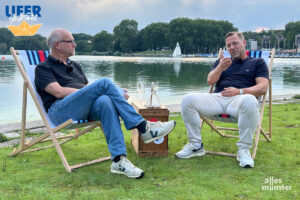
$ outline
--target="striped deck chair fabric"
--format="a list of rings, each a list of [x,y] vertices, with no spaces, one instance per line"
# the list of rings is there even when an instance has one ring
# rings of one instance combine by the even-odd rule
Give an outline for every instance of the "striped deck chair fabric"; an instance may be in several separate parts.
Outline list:
[[[81,120],[74,121],[73,119],[68,119],[63,123],[57,126],[52,122],[44,108],[43,103],[41,98],[37,92],[34,82],[35,74],[35,67],[46,59],[49,54],[49,51],[14,50],[12,46],[10,50],[13,57],[24,80],[23,85],[22,119],[21,132],[21,138],[19,147],[14,149],[8,156],[14,156],[20,154],[43,150],[54,147],[58,154],[66,171],[71,172],[78,168],[89,165],[105,161],[111,159],[111,156],[103,157],[96,159],[84,162],[78,164],[70,165],[67,159],[62,150],[61,145],[62,145],[91,131],[96,128],[100,128],[104,134],[100,121],[89,121],[85,119]],[[27,96],[28,90],[32,98],[47,129],[42,135],[38,136],[27,142],[26,141],[26,118]],[[56,136],[55,133],[63,129],[75,129],[75,134],[69,134],[61,136]],[[52,144],[46,145],[35,146],[39,144],[52,141]],[[86,127],[81,130],[75,128],[80,127]]]
[[[41,98],[37,91],[34,83],[35,73],[35,68],[38,64],[42,62],[48,57],[49,53],[49,51],[45,51],[25,50],[19,50],[18,52],[20,56],[20,58],[23,64],[30,81],[30,83],[38,99],[40,105],[51,127],[51,128],[55,128],[56,126],[49,117],[43,105],[42,99]],[[77,128],[82,127],[88,125],[85,123],[89,123],[89,125],[93,123],[98,123],[95,121],[90,121],[86,119],[81,119],[79,120],[73,120],[73,124],[71,124],[65,127],[66,128]]]
[[[268,64],[269,54],[270,56],[270,51],[246,51],[247,56],[253,58],[261,58],[265,60],[266,64]],[[223,113],[218,115],[210,117],[208,119],[225,122],[232,123],[237,123],[238,119],[225,113]],[[228,51],[224,51],[224,57],[231,57]],[[262,96],[261,96],[257,98],[258,100],[259,105],[261,104],[262,100]]]

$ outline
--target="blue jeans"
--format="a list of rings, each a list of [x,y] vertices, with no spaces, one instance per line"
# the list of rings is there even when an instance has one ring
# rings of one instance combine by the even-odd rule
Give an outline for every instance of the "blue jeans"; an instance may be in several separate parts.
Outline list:
[[[108,146],[112,159],[119,155],[126,155],[126,148],[123,134],[121,128],[119,116],[123,119],[126,128],[129,130],[134,128],[144,120],[142,116],[136,113],[134,109],[120,93],[118,89],[110,79],[103,78],[105,79],[100,79],[69,95],[62,99],[60,99],[54,102],[48,111],[48,114],[52,121],[57,125],[62,123],[69,119],[77,120],[84,119],[97,120],[101,121]]]

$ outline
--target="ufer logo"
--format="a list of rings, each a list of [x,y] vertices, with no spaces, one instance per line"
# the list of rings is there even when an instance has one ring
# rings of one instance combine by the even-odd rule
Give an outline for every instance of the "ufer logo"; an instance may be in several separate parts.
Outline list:
[[[21,24],[17,25],[8,25],[8,29],[16,36],[31,36],[35,34],[38,30],[42,24],[30,25],[26,22],[29,21],[37,21],[37,17],[41,17],[41,7],[37,5],[14,5],[8,6],[9,5],[5,6],[5,13],[8,18],[10,23],[18,22],[18,23],[22,22]]]

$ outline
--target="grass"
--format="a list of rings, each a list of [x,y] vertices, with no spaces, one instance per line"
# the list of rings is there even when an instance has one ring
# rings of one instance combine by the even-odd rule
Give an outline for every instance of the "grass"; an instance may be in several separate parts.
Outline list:
[[[169,155],[165,157],[158,157],[138,158],[130,142],[131,135],[130,131],[126,131],[123,126],[128,154],[128,158],[137,166],[145,170],[146,176],[141,179],[130,179],[120,175],[110,174],[110,161],[100,163],[78,169],[72,173],[67,173],[64,169],[56,151],[52,149],[10,157],[6,156],[11,152],[12,147],[0,149],[0,199],[138,199],[299,199],[300,183],[300,141],[299,137],[300,129],[300,104],[283,104],[273,106],[273,139],[271,143],[260,141],[255,162],[255,167],[251,169],[246,169],[239,167],[236,158],[209,155],[185,160],[178,159],[173,156],[187,141],[186,133],[181,116],[174,116],[170,118],[177,121],[177,126],[169,136]],[[96,129],[97,134],[88,134],[63,146],[63,150],[72,165],[86,160],[108,155],[104,136]],[[206,150],[219,148],[236,152],[235,139],[221,139],[217,134],[211,133],[206,125],[203,130],[203,139]],[[267,181],[271,179],[281,181],[274,186],[290,186],[291,190],[271,191],[262,190],[262,186],[268,186]],[[267,107],[264,114],[268,113]]]

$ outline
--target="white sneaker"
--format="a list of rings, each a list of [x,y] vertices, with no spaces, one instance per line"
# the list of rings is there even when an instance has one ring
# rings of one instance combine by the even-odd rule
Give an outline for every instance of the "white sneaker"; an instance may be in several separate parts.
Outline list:
[[[187,143],[183,148],[182,150],[176,153],[176,156],[179,158],[189,158],[199,156],[203,156],[205,155],[204,146],[203,148],[203,143],[199,144],[199,146],[195,145],[191,143]]]
[[[250,168],[254,167],[254,161],[251,156],[250,151],[246,149],[240,149],[239,151],[238,149],[237,159],[240,163],[239,164],[240,166],[246,168]]]
[[[142,178],[144,175],[145,174],[144,171],[138,168],[131,163],[125,156],[121,156],[120,160],[117,162],[112,162],[111,167],[111,173],[114,173],[121,174],[125,175],[130,178]]]
[[[147,121],[146,127],[146,131],[145,133],[141,133],[141,136],[144,142],[145,143],[149,143],[153,141],[161,138],[168,134],[172,131],[176,124],[176,122],[175,121],[163,122],[157,121],[159,122],[153,122]]]

